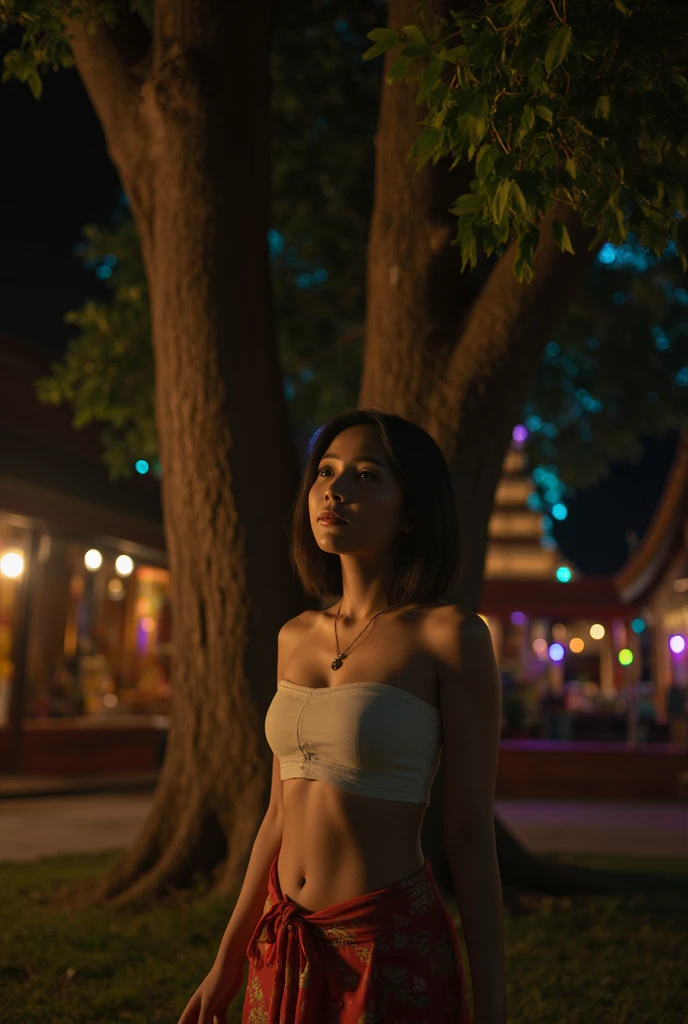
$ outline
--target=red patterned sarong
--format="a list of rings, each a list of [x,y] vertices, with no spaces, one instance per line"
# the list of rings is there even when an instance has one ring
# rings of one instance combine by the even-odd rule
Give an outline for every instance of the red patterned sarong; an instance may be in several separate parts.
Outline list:
[[[281,893],[275,857],[270,870],[268,894],[262,915],[247,948],[249,970],[241,1024],[471,1024],[472,1018],[460,949],[454,926],[435,882],[428,858],[418,872],[385,888],[314,912],[301,911],[295,902]]]

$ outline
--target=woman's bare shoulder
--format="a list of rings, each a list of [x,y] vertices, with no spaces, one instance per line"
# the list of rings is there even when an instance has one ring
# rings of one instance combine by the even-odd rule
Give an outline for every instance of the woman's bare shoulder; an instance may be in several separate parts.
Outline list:
[[[459,623],[476,619],[481,619],[480,615],[464,605],[443,601],[427,606],[426,620],[431,624],[444,625],[448,623]]]
[[[313,627],[322,615],[322,612],[316,609],[307,609],[285,622],[280,630],[280,636],[290,636],[299,634]]]
[[[428,608],[423,618],[423,636],[429,651],[438,657],[448,643],[451,647],[461,636],[485,629],[484,621],[480,615],[471,609],[463,605],[454,603],[444,602]]]

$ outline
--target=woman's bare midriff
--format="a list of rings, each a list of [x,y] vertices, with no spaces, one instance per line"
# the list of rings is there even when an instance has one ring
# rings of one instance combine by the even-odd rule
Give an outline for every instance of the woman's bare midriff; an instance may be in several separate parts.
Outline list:
[[[314,912],[384,888],[421,870],[425,861],[419,837],[427,805],[365,797],[317,780],[296,778],[283,781],[283,836],[277,865],[281,891],[305,911]],[[356,681],[375,681],[397,686],[438,708],[438,683],[426,640],[429,617],[446,605],[411,606],[378,617],[369,630],[370,635],[364,647],[362,636],[336,673],[329,668],[335,654],[332,611],[304,612],[300,635],[284,660],[283,677],[297,684],[311,686],[337,686]],[[343,635],[339,625],[340,647],[344,650],[359,630],[350,629]]]

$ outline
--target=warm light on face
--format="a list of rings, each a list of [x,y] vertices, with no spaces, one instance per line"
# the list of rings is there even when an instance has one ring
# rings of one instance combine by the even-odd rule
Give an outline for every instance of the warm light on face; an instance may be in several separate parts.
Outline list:
[[[10,579],[16,579],[20,578],[24,570],[24,558],[20,552],[10,551],[4,554],[0,559],[0,571],[6,577]]]
[[[103,561],[102,554],[96,549],[91,549],[86,552],[84,559],[85,567],[91,571],[95,571],[101,567]]]
[[[570,650],[574,653],[581,653],[584,649],[585,645],[583,640],[577,636],[576,638],[572,638],[569,644]]]
[[[605,635],[605,628],[602,624],[596,623],[598,624],[593,624],[590,628],[590,634],[591,638],[596,639],[602,639]]]
[[[118,574],[123,577],[128,576],[132,573],[134,566],[133,560],[127,555],[121,554],[115,561],[115,569]]]
[[[375,428],[367,424],[347,428],[331,439],[318,464],[308,497],[309,518],[315,539],[322,549],[340,554],[361,550],[369,554],[378,549],[381,553],[397,542],[399,534],[393,524],[400,523],[400,513],[404,503],[403,490],[388,462],[384,447]],[[325,525],[317,520],[325,506],[331,506],[346,522],[343,526],[333,527]]]

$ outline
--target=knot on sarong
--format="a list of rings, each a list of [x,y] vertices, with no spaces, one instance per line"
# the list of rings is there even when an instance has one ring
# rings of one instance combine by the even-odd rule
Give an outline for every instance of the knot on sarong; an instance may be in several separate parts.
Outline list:
[[[257,970],[265,964],[269,966],[274,965],[277,961],[280,945],[291,946],[289,939],[290,933],[296,932],[300,952],[304,960],[308,960],[312,947],[308,927],[295,903],[287,900],[275,902],[263,915],[257,925],[247,950],[247,956]],[[283,956],[282,963],[287,959]]]

